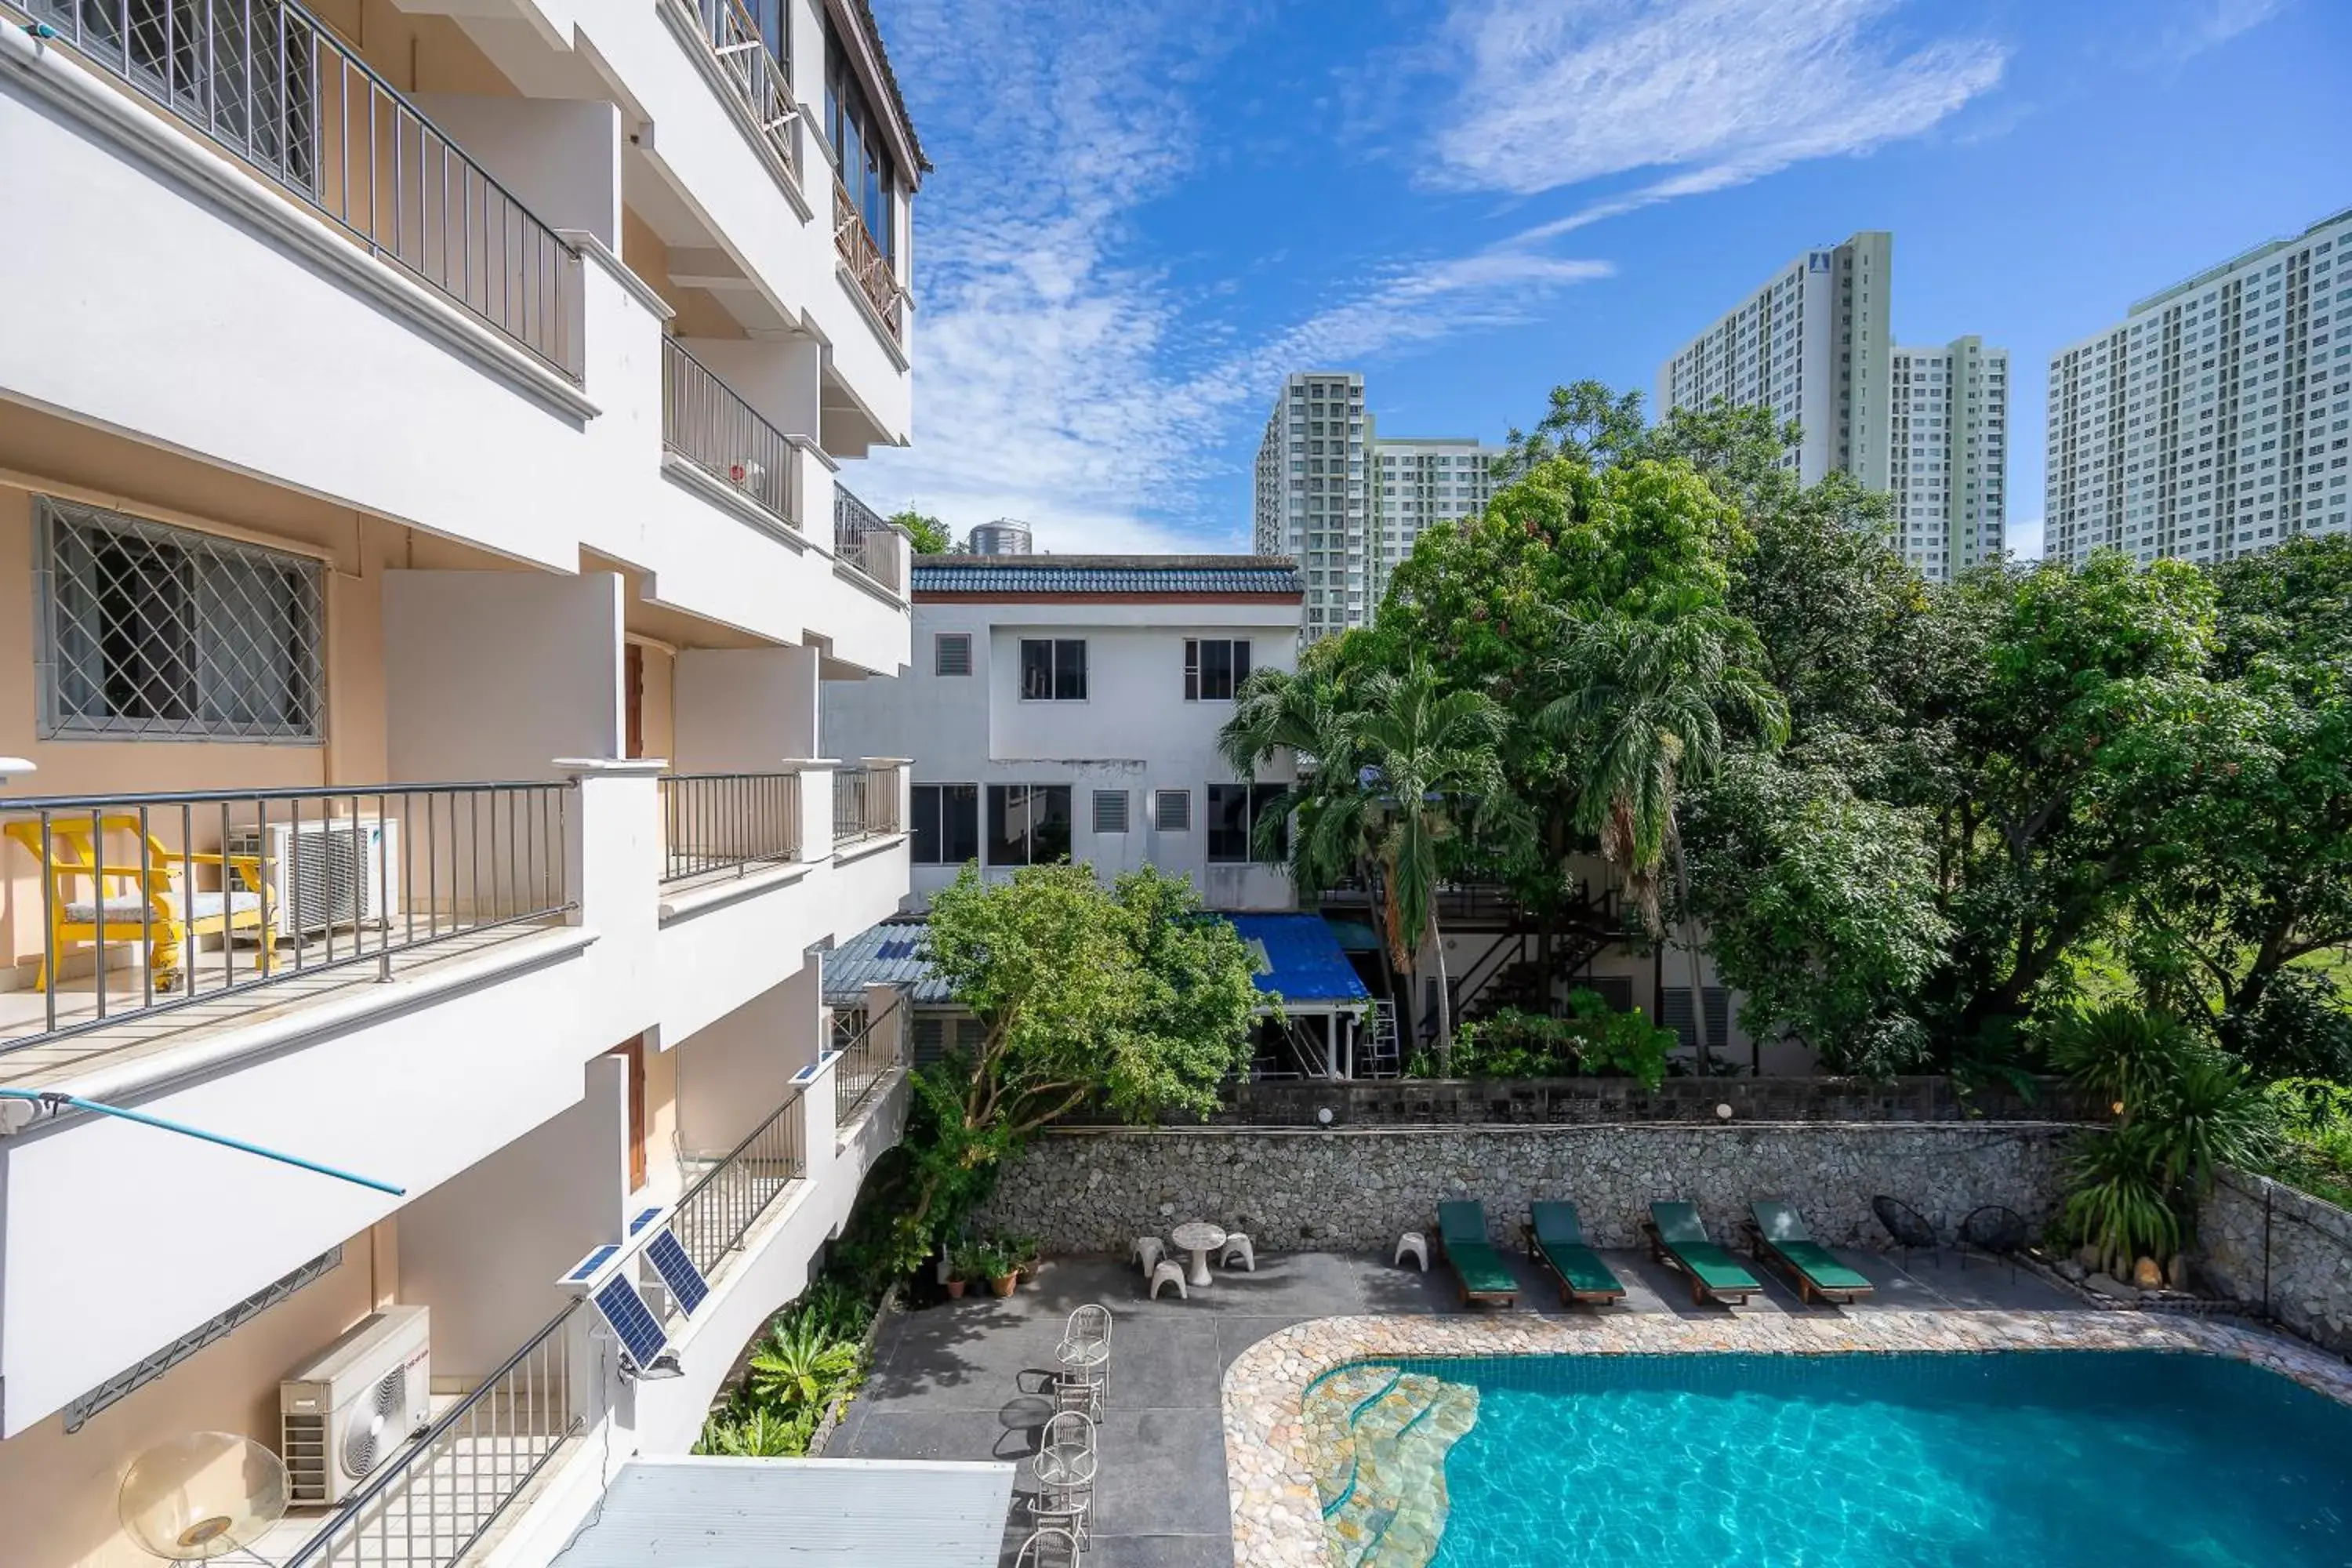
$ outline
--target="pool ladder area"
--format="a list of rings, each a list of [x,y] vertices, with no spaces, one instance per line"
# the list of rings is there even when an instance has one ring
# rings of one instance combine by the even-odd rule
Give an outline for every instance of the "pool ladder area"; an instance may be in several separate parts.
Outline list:
[[[1435,1552],[1446,1518],[1445,1456],[1476,1422],[1477,1390],[1393,1366],[1366,1365],[1342,1369],[1315,1384],[1305,1398],[1305,1424],[1317,1455],[1315,1474],[1328,1542],[1342,1568],[1424,1568]]]

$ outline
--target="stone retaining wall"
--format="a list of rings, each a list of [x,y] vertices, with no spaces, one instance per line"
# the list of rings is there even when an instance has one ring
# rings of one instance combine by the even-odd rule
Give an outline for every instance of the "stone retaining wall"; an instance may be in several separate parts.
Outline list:
[[[2039,1081],[2032,1100],[1990,1088],[1963,1095],[1948,1077],[1916,1076],[1887,1080],[1823,1078],[1667,1079],[1653,1089],[1628,1079],[1295,1080],[1254,1081],[1234,1086],[1229,1104],[1213,1119],[1218,1124],[1257,1127],[1334,1125],[1578,1125],[1626,1122],[1708,1123],[1717,1120],[1719,1105],[1730,1105],[1736,1121],[1819,1122],[1873,1121],[1937,1122],[1979,1119],[2080,1121],[2103,1119],[2105,1107],[2054,1080]]]
[[[1440,1200],[1470,1196],[1484,1202],[1496,1237],[1515,1237],[1531,1199],[1571,1198],[1597,1245],[1631,1247],[1651,1200],[1691,1197],[1717,1239],[1732,1244],[1752,1197],[1794,1197],[1817,1237],[1832,1244],[1885,1245],[1868,1201],[1883,1192],[1906,1201],[1949,1233],[1979,1204],[2006,1204],[2038,1226],[2056,1203],[2059,1146],[2071,1128],[2040,1121],[1943,1124],[1868,1124],[1290,1130],[1172,1129],[1057,1131],[1039,1138],[1006,1171],[981,1223],[1039,1239],[1047,1252],[1118,1252],[1184,1219],[1205,1218],[1249,1233],[1259,1249],[1384,1250],[1403,1229],[1428,1229]]]
[[[2197,1265],[2200,1277],[2211,1289],[2254,1306],[2263,1306],[2284,1326],[2331,1351],[2352,1355],[2352,1213],[2294,1187],[2225,1170],[2200,1213]]]

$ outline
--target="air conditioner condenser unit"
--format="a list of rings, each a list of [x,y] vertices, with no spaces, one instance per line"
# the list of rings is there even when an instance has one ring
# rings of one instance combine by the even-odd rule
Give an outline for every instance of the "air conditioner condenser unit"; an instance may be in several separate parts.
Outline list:
[[[429,1313],[423,1306],[392,1306],[370,1316],[337,1340],[309,1366],[281,1384],[281,1456],[289,1472],[289,1501],[295,1506],[336,1504],[429,1422]]]
[[[398,820],[370,816],[247,826],[229,835],[227,854],[260,858],[278,931],[291,937],[310,937],[330,930],[382,925],[399,901],[402,864]]]

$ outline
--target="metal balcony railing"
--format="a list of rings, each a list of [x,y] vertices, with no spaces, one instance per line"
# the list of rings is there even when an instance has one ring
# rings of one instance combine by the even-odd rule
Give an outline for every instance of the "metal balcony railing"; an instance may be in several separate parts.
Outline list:
[[[798,111],[791,91],[789,58],[780,59],[740,0],[668,0],[680,14],[688,16],[708,45],[719,69],[747,111],[761,141],[772,149],[798,180],[799,163],[791,128]]]
[[[838,257],[885,325],[894,342],[903,339],[901,306],[904,292],[891,258],[873,235],[849,190],[835,179],[834,206],[835,236]]]
[[[574,908],[566,847],[572,786],[562,783],[478,783],[0,799],[0,831],[16,845],[14,876],[34,878],[39,895],[17,902],[11,957],[37,955],[41,1011],[19,1026],[0,1023],[0,1052],[349,966],[373,963],[385,976],[395,956],[496,928],[558,921]]]
[[[793,443],[674,338],[663,339],[664,395],[664,441],[667,448],[714,478],[736,489],[781,522],[797,528],[791,485]]]
[[[0,15],[14,11],[47,26],[88,62],[119,79],[337,226],[366,250],[403,267],[560,374],[578,382],[583,363],[577,326],[581,256],[322,23],[292,0],[0,0]]]
[[[877,767],[866,766],[837,768],[833,774],[834,837],[836,847],[898,832],[898,768],[892,766]]]
[[[801,1090],[795,1087],[782,1105],[725,1155],[713,1163],[677,1200],[667,1225],[705,1277],[714,1274],[721,1259],[740,1244],[764,1211],[790,1184],[805,1174]]]
[[[907,1004],[903,1000],[866,1024],[840,1047],[835,1069],[835,1126],[847,1126],[870,1096],[890,1073],[906,1063]]]
[[[573,1382],[572,1351],[580,1331],[573,1318],[592,1310],[583,1301],[568,1308],[428,1428],[425,1436],[371,1476],[286,1563],[284,1568],[449,1568],[464,1557],[569,1438],[602,1418],[607,1386],[602,1377]],[[578,1407],[583,1393],[593,1407]]]
[[[666,846],[662,880],[666,884],[719,870],[745,871],[756,866],[793,861],[799,847],[801,799],[798,775],[788,773],[665,774],[660,783]]]
[[[888,521],[844,486],[835,484],[835,550],[837,558],[853,564],[871,577],[894,589],[903,586],[892,580],[896,574],[888,570],[883,552],[882,536],[894,531]]]

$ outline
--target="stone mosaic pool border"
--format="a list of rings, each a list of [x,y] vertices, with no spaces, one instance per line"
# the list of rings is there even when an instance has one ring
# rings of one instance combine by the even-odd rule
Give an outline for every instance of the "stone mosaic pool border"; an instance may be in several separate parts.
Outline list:
[[[1692,1320],[1667,1313],[1615,1312],[1581,1316],[1356,1316],[1311,1320],[1278,1331],[1241,1352],[1224,1376],[1222,1399],[1234,1561],[1253,1568],[1328,1568],[1321,1510],[1302,1448],[1304,1394],[1317,1376],[1350,1362],[1394,1357],[1486,1357],[1546,1354],[1768,1352],[1794,1354],[2060,1350],[2184,1350],[2223,1355],[2261,1366],[2352,1405],[2352,1366],[2281,1336],[2204,1319],[2117,1311],[1947,1311],[1879,1312],[1847,1317],[1764,1315]]]

